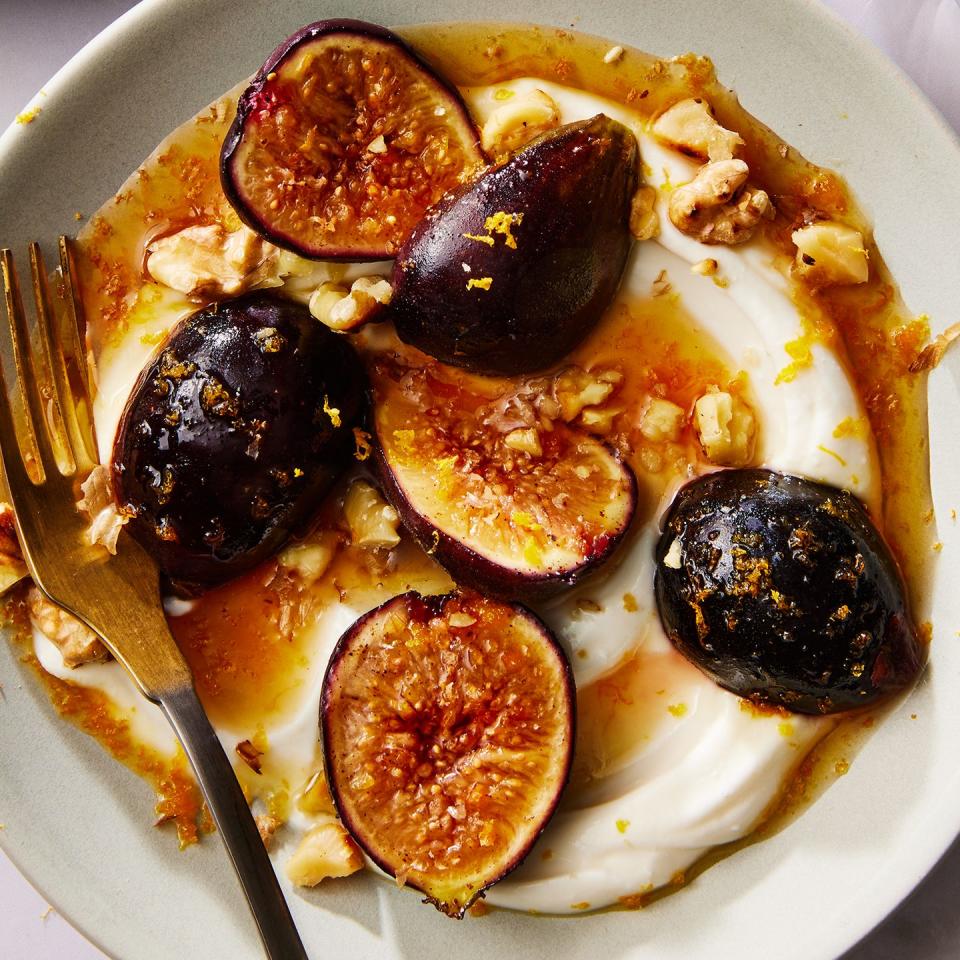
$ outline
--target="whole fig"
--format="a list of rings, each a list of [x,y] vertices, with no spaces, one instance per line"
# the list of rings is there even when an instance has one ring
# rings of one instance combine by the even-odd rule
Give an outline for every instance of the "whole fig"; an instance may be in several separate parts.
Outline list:
[[[420,223],[397,254],[390,311],[400,338],[441,361],[481,373],[511,375],[545,369],[557,363],[592,330],[617,291],[630,249],[629,209],[638,181],[638,146],[633,132],[602,114],[589,120],[567,125],[543,135],[511,159],[438,203]]]
[[[315,321],[304,306],[263,294],[253,294],[209,307],[183,319],[173,330],[154,361],[143,371],[122,416],[113,451],[114,490],[119,505],[132,516],[128,526],[172,581],[184,585],[209,585],[229,579],[277,552],[297,525],[307,521],[348,460],[354,443],[351,426],[358,421],[364,399],[364,374],[350,344]]]

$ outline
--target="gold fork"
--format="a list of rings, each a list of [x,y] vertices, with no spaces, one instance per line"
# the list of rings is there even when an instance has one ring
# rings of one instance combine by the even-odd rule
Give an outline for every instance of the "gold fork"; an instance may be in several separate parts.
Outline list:
[[[98,464],[84,354],[79,333],[79,310],[69,240],[61,236],[59,243],[62,289],[55,305],[38,244],[29,247],[39,351],[32,344],[11,250],[0,251],[9,332],[0,334],[0,349],[14,363],[19,389],[11,404],[5,378],[0,378],[0,454],[26,565],[36,586],[51,600],[91,628],[130,674],[144,695],[162,708],[185,750],[242,885],[270,960],[298,960],[306,955],[252,815],[231,766],[197,696],[189,668],[170,633],[160,603],[159,574],[155,563],[133,538],[121,532],[116,555],[86,541],[87,524],[76,507],[76,484]]]

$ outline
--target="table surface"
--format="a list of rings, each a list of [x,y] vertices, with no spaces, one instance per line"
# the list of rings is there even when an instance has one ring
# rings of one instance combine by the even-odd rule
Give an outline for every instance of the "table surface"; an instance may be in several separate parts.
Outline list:
[[[0,62],[3,66],[3,82],[0,86],[0,129],[6,126],[53,73],[102,29],[135,4],[133,0],[0,0]],[[960,53],[960,0],[824,0],[834,10],[895,60],[925,91],[958,132],[960,128],[960,72],[956,67]],[[960,912],[955,908],[960,890],[960,845],[957,841],[923,883],[891,917],[843,958],[847,960],[954,960],[960,953]],[[0,928],[4,956],[12,960],[103,960],[103,955],[50,908],[0,851]]]

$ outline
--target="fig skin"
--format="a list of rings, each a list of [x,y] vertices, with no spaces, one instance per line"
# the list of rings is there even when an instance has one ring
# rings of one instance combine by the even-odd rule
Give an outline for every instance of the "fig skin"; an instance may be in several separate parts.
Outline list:
[[[390,862],[387,853],[371,842],[363,825],[354,816],[340,789],[332,729],[336,721],[334,703],[339,676],[348,659],[356,654],[365,632],[378,621],[397,615],[425,622],[433,618],[442,617],[451,603],[461,610],[463,602],[491,603],[506,607],[514,617],[522,617],[546,646],[559,670],[559,678],[566,710],[563,726],[563,740],[567,746],[556,774],[556,791],[532,828],[525,823],[522,828],[528,832],[522,847],[480,883],[460,902],[446,902],[436,898],[409,876],[404,878],[404,884],[427,894],[426,901],[451,918],[461,919],[472,904],[482,897],[485,891],[520,866],[548,825],[557,807],[571,776],[576,732],[576,689],[572,669],[565,652],[544,622],[533,612],[521,604],[499,604],[473,594],[457,592],[443,595],[425,596],[412,591],[393,598],[363,615],[341,636],[332,653],[325,674],[320,703],[320,729],[326,780],[339,817],[355,841],[369,858],[387,875],[395,878],[398,865]],[[430,697],[425,713],[438,715],[405,718],[417,735],[428,741],[450,721]],[[477,719],[470,716],[468,724]]]
[[[560,572],[545,572],[538,575],[508,567],[482,554],[465,542],[444,531],[421,512],[401,485],[389,462],[378,436],[374,449],[374,460],[382,491],[398,513],[403,524],[422,548],[447,570],[459,584],[503,601],[536,602],[546,600],[572,587],[588,576],[594,574],[612,557],[630,528],[638,500],[638,487],[634,473],[612,448],[605,444],[599,444],[620,467],[629,490],[630,506],[626,522],[610,534],[599,537],[586,549],[582,561]]]
[[[294,530],[308,521],[350,458],[354,443],[352,430],[365,404],[365,374],[349,343],[315,321],[303,306],[259,292],[208,307],[179,321],[153,361],[142,372],[123,413],[114,445],[112,471],[116,501],[131,517],[127,527],[183,593],[229,580],[279,551]]]
[[[285,63],[313,41],[340,34],[346,38],[358,38],[380,48],[389,48],[392,56],[402,58],[421,72],[442,99],[444,107],[453,114],[449,121],[471,131],[473,143],[465,144],[478,168],[487,162],[480,144],[480,137],[467,108],[456,88],[436,73],[430,65],[395,33],[379,25],[354,19],[335,18],[307,24],[283,41],[268,57],[238,101],[237,113],[226,135],[221,149],[220,166],[221,185],[227,198],[242,221],[266,239],[305,258],[361,262],[391,259],[397,251],[386,244],[366,245],[361,249],[350,243],[332,242],[311,246],[301,239],[275,227],[263,215],[254,211],[244,195],[238,164],[238,151],[252,115],[262,107],[272,75],[280,71]]]
[[[925,656],[908,612],[904,587],[892,555],[861,503],[849,493],[801,478],[758,469],[721,471],[699,478],[682,488],[667,514],[656,553],[655,593],[663,627],[679,651],[721,686],[745,698],[807,714],[827,714],[869,706],[908,687],[921,671]],[[673,544],[680,540],[680,558]]]
[[[570,124],[542,135],[505,163],[434,205],[397,254],[393,278],[394,293],[388,312],[401,339],[440,360],[478,373],[510,375],[546,370],[564,357],[593,329],[618,289],[632,243],[629,227],[629,206],[638,184],[638,146],[632,131],[601,114],[587,121]],[[505,233],[486,230],[487,218],[499,214],[516,215],[510,227],[515,249]],[[489,288],[468,283],[490,279]]]

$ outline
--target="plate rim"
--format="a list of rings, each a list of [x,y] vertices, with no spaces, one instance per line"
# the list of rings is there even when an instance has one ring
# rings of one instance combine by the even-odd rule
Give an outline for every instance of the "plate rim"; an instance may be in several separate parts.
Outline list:
[[[836,930],[835,936],[820,939],[820,944],[839,958],[889,919],[944,857],[960,836],[960,807],[954,807],[949,821],[945,818],[935,841],[916,851],[909,862],[910,870],[901,865],[904,882],[886,887],[880,907],[852,929]],[[797,8],[805,8],[805,15],[819,21],[820,28],[841,33],[873,70],[885,75],[909,95],[915,108],[949,140],[960,159],[960,131],[955,130],[914,81],[880,50],[820,0],[788,0]],[[116,43],[121,43],[159,8],[178,6],[185,8],[202,4],[204,0],[141,0],[98,33],[67,61],[28,102],[25,108],[54,101],[61,91],[82,75],[94,61]],[[61,882],[53,877],[34,879],[34,869],[43,870],[45,865],[39,861],[31,868],[28,844],[16,849],[11,839],[0,829],[0,847],[20,873],[77,932],[108,957],[113,957],[98,935],[88,927],[84,919],[60,908],[61,896],[48,896],[48,885]],[[0,171],[8,151],[14,147],[19,137],[28,135],[25,127],[14,120],[0,136]],[[516,21],[533,22],[519,16]]]

